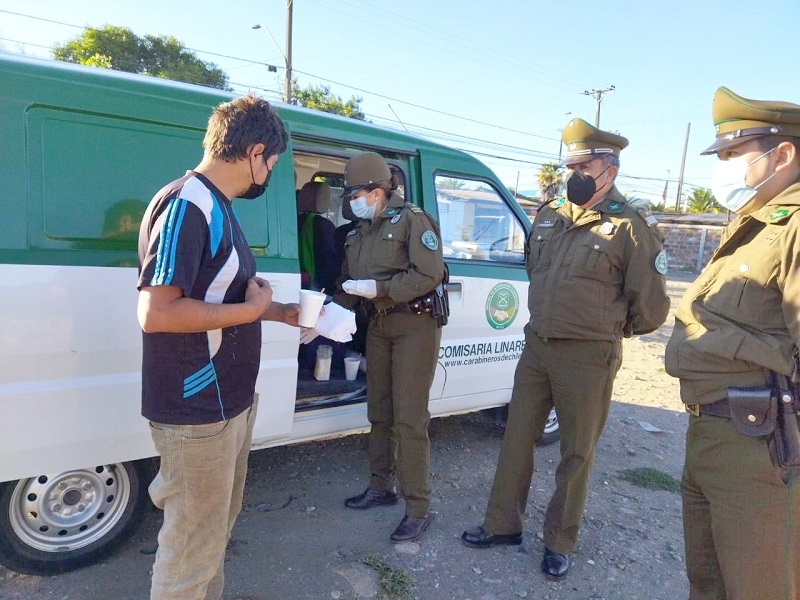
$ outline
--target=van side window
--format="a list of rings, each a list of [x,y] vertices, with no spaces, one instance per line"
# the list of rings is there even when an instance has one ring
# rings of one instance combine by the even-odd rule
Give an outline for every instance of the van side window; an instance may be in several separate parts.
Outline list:
[[[514,213],[494,187],[483,181],[469,179],[457,176],[436,175],[435,184],[437,203],[445,260],[478,260],[514,264],[524,264],[525,230]]]

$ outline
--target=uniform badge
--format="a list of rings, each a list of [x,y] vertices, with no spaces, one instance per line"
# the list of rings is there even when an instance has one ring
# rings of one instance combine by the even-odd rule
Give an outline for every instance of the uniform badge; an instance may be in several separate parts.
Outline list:
[[[662,275],[666,275],[668,270],[668,263],[667,256],[666,252],[662,249],[656,256],[654,265],[657,272]]]
[[[618,202],[614,201],[616,202],[611,202],[608,206],[608,210],[613,212],[617,212],[621,210],[622,209],[622,205]]]
[[[393,215],[398,211],[395,209],[390,209],[386,211],[386,214],[389,216]]]
[[[553,228],[555,225],[555,220],[550,219],[546,219],[539,223],[537,223],[537,227],[542,228]]]
[[[613,223],[609,222],[604,222],[599,229],[599,233],[606,235],[611,235],[614,233],[615,227]]]
[[[775,221],[787,216],[789,211],[786,209],[780,209],[778,210],[777,210],[771,214],[769,216],[770,221]]]
[[[347,232],[346,237],[350,237],[351,235],[355,235],[357,232],[358,231],[354,228]]]
[[[398,213],[393,216],[391,220],[390,219],[391,224],[395,224],[399,221],[401,217],[401,213]]]
[[[425,247],[431,250],[436,250],[439,245],[438,239],[434,232],[429,229],[422,234],[421,239],[422,242]]]
[[[562,196],[562,198],[559,198],[552,203],[553,208],[558,208],[562,206],[565,202],[565,200]]]

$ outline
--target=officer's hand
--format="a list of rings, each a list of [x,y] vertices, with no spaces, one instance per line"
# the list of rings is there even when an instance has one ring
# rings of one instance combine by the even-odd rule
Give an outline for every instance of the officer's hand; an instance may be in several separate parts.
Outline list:
[[[375,298],[377,294],[377,284],[375,279],[366,279],[364,280],[347,280],[342,283],[342,288],[346,293],[370,299]]]
[[[320,335],[314,328],[301,327],[300,340],[300,344],[309,344]]]

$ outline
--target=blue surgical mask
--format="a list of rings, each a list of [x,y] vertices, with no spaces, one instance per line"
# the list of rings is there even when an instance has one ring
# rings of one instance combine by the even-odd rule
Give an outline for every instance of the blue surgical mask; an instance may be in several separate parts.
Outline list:
[[[366,199],[369,194],[366,195],[361,197],[357,197],[350,201],[350,206],[354,215],[360,219],[366,219],[370,220],[374,218],[377,203],[369,206]]]
[[[734,212],[738,212],[756,195],[758,188],[775,176],[776,172],[754,187],[748,186],[746,182],[747,171],[750,166],[774,150],[774,148],[747,162],[739,158],[717,161],[713,169],[711,189],[714,196],[721,205]]]

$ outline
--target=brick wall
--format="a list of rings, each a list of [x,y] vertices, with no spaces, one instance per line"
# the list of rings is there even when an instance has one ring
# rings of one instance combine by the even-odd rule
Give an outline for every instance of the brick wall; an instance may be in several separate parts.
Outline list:
[[[659,221],[659,229],[664,237],[664,246],[668,259],[669,269],[673,271],[685,271],[699,273],[708,261],[719,244],[723,226],[719,225],[702,225],[678,224]]]

